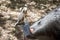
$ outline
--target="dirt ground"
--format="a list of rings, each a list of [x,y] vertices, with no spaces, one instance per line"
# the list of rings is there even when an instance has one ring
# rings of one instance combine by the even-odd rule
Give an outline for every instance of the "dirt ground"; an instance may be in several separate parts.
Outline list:
[[[12,6],[14,6],[14,5],[12,5],[13,3],[10,0],[0,0],[0,40],[24,40],[23,37],[24,37],[23,33],[20,27],[16,26],[16,29],[15,26],[14,26],[18,19],[18,16],[20,14],[20,10],[19,10],[21,7],[20,8],[17,8],[17,6],[19,7],[18,5],[16,6],[15,4],[15,9],[12,8]],[[48,12],[57,7],[57,5],[53,4],[52,5],[47,3],[47,4],[40,4],[41,5],[41,9],[35,8],[34,5],[37,4],[35,2],[31,2],[28,4],[33,5],[28,7],[28,10],[27,10],[27,18],[28,18],[28,20],[30,23],[32,23],[43,17],[42,16],[44,16],[49,13]],[[10,4],[10,6],[7,7],[8,4]],[[22,2],[20,5],[23,4]],[[21,1],[24,1],[24,0]],[[29,2],[29,0],[28,1]],[[11,8],[10,7],[11,6]],[[27,2],[27,1],[26,2]],[[12,3],[12,4],[11,3]],[[32,24],[31,25],[32,25]],[[21,26],[21,25],[20,26]]]

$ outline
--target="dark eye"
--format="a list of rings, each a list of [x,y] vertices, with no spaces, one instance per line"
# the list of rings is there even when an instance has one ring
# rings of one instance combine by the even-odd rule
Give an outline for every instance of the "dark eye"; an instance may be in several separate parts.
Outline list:
[[[40,25],[41,21],[37,23],[39,24],[37,25]]]
[[[58,10],[55,10],[56,13]]]

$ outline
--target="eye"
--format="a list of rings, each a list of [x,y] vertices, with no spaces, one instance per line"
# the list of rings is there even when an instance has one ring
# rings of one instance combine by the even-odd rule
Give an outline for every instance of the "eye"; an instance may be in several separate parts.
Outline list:
[[[40,25],[41,21],[37,23],[39,24],[37,25]]]
[[[56,13],[58,10],[55,10]]]

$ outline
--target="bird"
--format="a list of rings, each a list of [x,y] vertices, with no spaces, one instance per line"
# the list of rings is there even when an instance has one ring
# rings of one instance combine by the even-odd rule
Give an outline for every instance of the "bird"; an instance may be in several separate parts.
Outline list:
[[[20,22],[23,18],[24,20],[25,15],[27,12],[27,6],[20,8],[19,11],[17,22],[15,24],[16,27],[19,23],[19,20]]]

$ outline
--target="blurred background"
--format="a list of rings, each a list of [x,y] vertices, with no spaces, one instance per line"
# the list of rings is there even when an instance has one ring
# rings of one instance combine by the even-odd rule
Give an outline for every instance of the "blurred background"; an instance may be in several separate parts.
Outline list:
[[[16,27],[14,26],[18,19],[18,16],[20,14],[21,11],[20,10],[21,8],[24,7],[26,4],[28,7],[27,7],[28,9],[27,10],[26,16],[30,24],[32,25],[32,23],[36,22],[38,19],[42,18],[42,16],[44,16],[49,13],[48,12],[49,12],[55,8],[60,5],[60,0],[0,0],[0,40],[25,40],[23,38],[24,37],[23,33],[20,27],[17,26]],[[20,26],[22,26],[23,24],[22,24],[23,22],[21,24]],[[31,38],[30,40],[32,40]],[[20,16],[22,16],[20,15]],[[22,18],[23,19],[23,18]],[[22,20],[23,21],[23,20]]]

